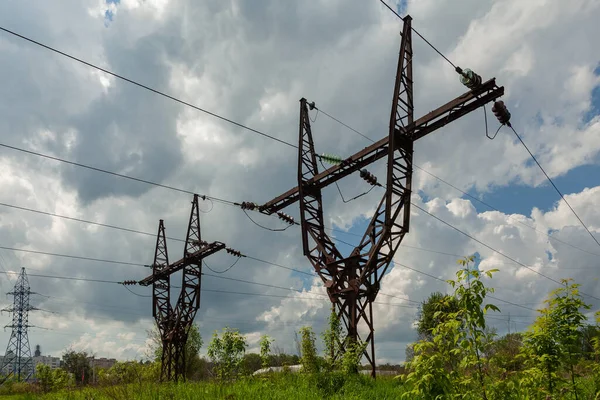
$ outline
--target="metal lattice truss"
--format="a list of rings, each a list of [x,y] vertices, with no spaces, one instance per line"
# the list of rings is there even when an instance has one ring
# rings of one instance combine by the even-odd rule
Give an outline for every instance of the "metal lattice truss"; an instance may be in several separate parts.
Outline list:
[[[29,311],[36,310],[29,303],[31,292],[25,268],[22,268],[19,276],[15,284],[13,291],[8,293],[14,297],[13,306],[4,310],[12,313],[12,324],[4,326],[12,329],[11,334],[2,364],[0,368],[0,373],[4,376],[2,383],[11,377],[19,381],[28,381],[34,374],[34,366],[29,343],[28,334],[29,323],[28,316]]]
[[[347,331],[347,338],[366,344],[364,355],[373,369],[371,375],[375,376],[375,358],[373,318],[373,303],[379,290],[381,280],[389,267],[401,241],[409,230],[413,148],[415,141],[503,95],[505,88],[496,86],[494,78],[486,82],[415,121],[413,115],[413,85],[411,19],[408,15],[404,20],[388,136],[349,157],[339,164],[319,173],[318,169],[306,99],[300,101],[300,118],[298,176],[298,186],[259,207],[260,212],[272,214],[298,201],[300,208],[303,247],[303,251],[324,283],[330,298]],[[341,255],[332,239],[325,233],[323,216],[322,189],[384,157],[387,157],[387,176],[385,192],[359,244],[347,258]],[[367,333],[365,337],[360,337],[359,324]]]
[[[198,199],[198,195],[194,195],[187,232],[183,258],[171,264],[168,259],[165,231],[163,220],[159,222],[157,240],[152,274],[138,283],[143,286],[153,285],[153,315],[155,319],[161,336],[162,346],[161,371],[161,381],[172,381],[185,380],[185,370],[186,362],[185,347],[190,329],[200,305],[201,280],[203,259],[225,248],[225,244],[220,242],[207,243],[201,239]],[[172,274],[183,269],[182,285],[180,294],[176,304],[173,308],[170,301],[170,278]]]

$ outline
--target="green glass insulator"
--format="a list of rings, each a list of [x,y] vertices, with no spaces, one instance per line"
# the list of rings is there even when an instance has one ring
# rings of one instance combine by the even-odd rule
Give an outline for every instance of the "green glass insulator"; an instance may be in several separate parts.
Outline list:
[[[344,160],[340,157],[335,155],[326,154],[322,154],[321,157],[322,160],[331,164],[337,165],[341,163]]]

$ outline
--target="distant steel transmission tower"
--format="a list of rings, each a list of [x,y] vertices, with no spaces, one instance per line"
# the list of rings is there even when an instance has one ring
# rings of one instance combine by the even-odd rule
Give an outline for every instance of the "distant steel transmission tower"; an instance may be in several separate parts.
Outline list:
[[[30,326],[28,322],[28,312],[37,309],[29,305],[30,294],[32,294],[26,273],[23,267],[12,292],[6,293],[14,296],[14,302],[12,307],[1,311],[7,311],[13,314],[12,324],[4,326],[12,328],[11,336],[8,344],[6,350],[0,371],[6,374],[2,382],[12,376],[16,377],[17,381],[27,380],[34,374],[34,368],[27,331]]]

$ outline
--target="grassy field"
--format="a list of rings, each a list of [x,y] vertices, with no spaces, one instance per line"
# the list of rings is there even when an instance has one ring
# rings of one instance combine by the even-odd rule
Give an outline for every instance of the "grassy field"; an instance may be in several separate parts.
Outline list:
[[[159,399],[180,400],[203,399],[223,399],[232,400],[253,399],[262,400],[285,399],[303,400],[324,398],[357,400],[361,399],[398,399],[403,392],[401,385],[390,377],[382,377],[374,381],[370,377],[360,376],[349,378],[339,374],[328,374],[309,376],[294,374],[286,375],[278,374],[269,377],[253,378],[246,378],[235,382],[222,384],[209,382],[189,383],[174,385],[162,384],[136,384],[107,387],[87,388],[80,390],[63,391],[44,395],[38,394],[26,394],[1,397],[3,399],[84,400],[108,399],[113,400],[134,400]]]

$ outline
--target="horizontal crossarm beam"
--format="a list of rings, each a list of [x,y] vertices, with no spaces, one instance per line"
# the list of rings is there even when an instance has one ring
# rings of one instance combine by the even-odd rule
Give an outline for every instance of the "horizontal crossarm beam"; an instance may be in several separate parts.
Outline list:
[[[462,95],[427,114],[413,123],[405,127],[405,131],[412,132],[412,142],[427,135],[483,105],[500,97],[504,94],[504,87],[498,87],[495,83],[495,77],[474,89]],[[343,163],[334,166],[314,176],[307,184],[320,188],[323,188],[351,174],[388,155],[389,135],[382,139],[347,158]],[[281,210],[299,200],[299,189],[295,187],[259,207],[260,211],[265,214],[271,214]],[[410,140],[396,130],[396,137],[399,144],[403,141]]]
[[[226,244],[219,242],[206,243],[196,252],[189,254],[185,257],[171,264],[167,267],[139,281],[138,284],[142,286],[148,286],[162,277],[170,275],[182,269],[191,264],[199,263],[197,262],[225,248]]]

